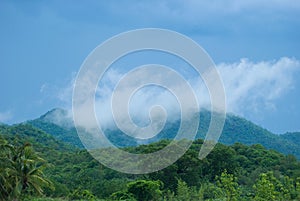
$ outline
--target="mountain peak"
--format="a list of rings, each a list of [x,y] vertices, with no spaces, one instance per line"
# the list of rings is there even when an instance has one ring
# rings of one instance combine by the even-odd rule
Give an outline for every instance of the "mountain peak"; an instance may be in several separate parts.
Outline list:
[[[41,120],[47,122],[53,123],[62,127],[69,128],[74,126],[73,124],[72,115],[70,111],[60,108],[55,108],[47,112],[39,118]]]
[[[50,110],[44,114],[39,117],[42,119],[43,119],[56,114],[64,115],[68,113],[68,111],[64,109],[60,108],[54,108]]]

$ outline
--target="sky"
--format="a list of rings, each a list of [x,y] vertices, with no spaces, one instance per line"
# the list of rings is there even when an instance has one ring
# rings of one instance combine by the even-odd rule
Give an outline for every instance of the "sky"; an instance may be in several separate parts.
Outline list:
[[[117,34],[134,29],[151,28],[169,29],[186,35],[203,47],[215,63],[224,83],[227,100],[227,111],[243,117],[275,133],[284,133],[288,131],[300,131],[300,48],[300,2],[296,0],[245,0],[203,1],[199,0],[173,1],[159,0],[147,1],[127,0],[115,1],[12,1],[0,0],[0,56],[1,60],[0,73],[0,122],[11,124],[36,118],[53,108],[59,107],[70,109],[73,85],[74,81],[82,63],[92,50],[104,41]],[[121,77],[121,69],[110,72],[108,83]],[[138,61],[150,62],[154,55],[143,56]],[[197,86],[197,81],[193,82]]]

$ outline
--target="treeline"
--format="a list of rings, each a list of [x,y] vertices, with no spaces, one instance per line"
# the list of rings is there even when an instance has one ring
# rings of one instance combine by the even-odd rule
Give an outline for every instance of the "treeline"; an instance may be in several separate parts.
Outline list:
[[[189,150],[176,162],[167,168],[150,174],[140,175],[128,175],[106,168],[91,157],[87,151],[67,146],[41,131],[27,125],[20,125],[14,128],[10,127],[0,127],[0,135],[6,139],[6,145],[1,147],[11,146],[21,150],[21,146],[28,149],[34,148],[35,152],[31,151],[34,156],[30,167],[40,169],[39,176],[46,181],[36,185],[44,191],[36,191],[32,185],[28,185],[18,194],[20,199],[33,199],[33,197],[41,197],[42,192],[47,199],[56,198],[68,200],[193,200],[300,200],[300,162],[292,155],[284,155],[275,151],[266,149],[260,145],[247,146],[242,144],[236,144],[229,146],[218,144],[208,156],[202,160],[197,159],[203,140],[195,140]],[[124,148],[128,151],[139,153],[149,153],[159,150],[169,144],[169,140],[163,140],[156,143],[134,147]],[[7,151],[1,150],[0,179],[10,174],[6,167],[4,161],[8,158]],[[1,197],[5,196],[1,190]],[[49,162],[47,167],[45,161]]]

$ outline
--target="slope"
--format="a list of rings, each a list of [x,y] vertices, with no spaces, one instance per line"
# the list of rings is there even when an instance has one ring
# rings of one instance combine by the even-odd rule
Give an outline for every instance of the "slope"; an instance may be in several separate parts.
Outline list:
[[[241,117],[231,114],[227,114],[225,123],[219,142],[229,145],[233,144],[237,142],[249,145],[256,144],[260,144],[270,149],[273,149],[285,154],[292,154],[300,159],[300,145],[299,143],[300,133],[296,133],[280,135],[276,135],[265,129]],[[52,135],[58,139],[81,148],[83,147],[77,134],[71,119],[66,110],[57,108],[50,111],[43,115],[39,118],[34,120],[28,121],[28,123]],[[174,123],[167,123],[165,127],[161,133],[151,139],[138,141],[126,135],[119,130],[115,129],[107,130],[106,133],[107,137],[115,144],[120,147],[131,146],[135,146],[139,144],[146,144],[158,141],[162,139],[173,139],[179,127],[180,122],[178,121]],[[204,139],[210,122],[211,114],[208,110],[202,110],[200,114],[200,120],[198,132],[196,138]]]

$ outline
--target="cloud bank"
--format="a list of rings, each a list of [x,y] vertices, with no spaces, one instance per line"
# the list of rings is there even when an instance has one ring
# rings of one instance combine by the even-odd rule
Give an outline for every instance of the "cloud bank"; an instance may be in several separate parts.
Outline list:
[[[295,80],[294,74],[300,70],[300,61],[293,58],[283,57],[277,60],[254,62],[246,58],[234,63],[221,63],[216,66],[223,81],[226,95],[227,112],[243,116],[250,111],[252,113],[271,110],[276,110],[276,101],[293,89]],[[140,126],[145,126],[150,123],[149,113],[152,107],[159,105],[165,110],[169,121],[176,121],[180,116],[180,109],[177,98],[169,91],[163,88],[155,86],[146,86],[136,91],[132,96],[128,105],[130,115],[134,123]],[[95,109],[97,117],[101,125],[105,128],[109,128],[114,126],[111,105],[111,96],[115,86],[124,75],[114,68],[107,71],[100,83],[96,92],[95,103]],[[188,76],[187,81],[192,87],[196,95],[200,107],[210,109],[210,103],[209,94],[205,85],[199,77],[192,76]],[[71,101],[71,90],[74,85],[74,79],[72,79],[72,83],[67,87],[62,90],[59,94],[61,100],[67,100]],[[186,89],[181,89],[182,86],[176,84],[176,80],[168,79],[168,75],[157,75],[157,79],[163,79],[170,83],[175,85],[184,95]],[[122,101],[122,93],[133,86],[130,82],[120,88],[119,93],[120,101]],[[151,75],[144,73],[136,77],[134,82],[138,82],[145,79]],[[83,119],[88,120],[90,114],[82,114]],[[188,99],[183,103],[188,104]]]
[[[276,109],[275,101],[291,90],[294,86],[295,77],[293,75],[295,72],[300,70],[300,64],[298,60],[284,57],[278,60],[270,61],[252,62],[247,59],[242,59],[238,62],[229,64],[223,63],[218,65],[218,69],[224,82],[224,86],[226,91],[228,111],[231,112],[242,115],[246,112],[252,111],[253,112],[260,110],[271,109]]]

